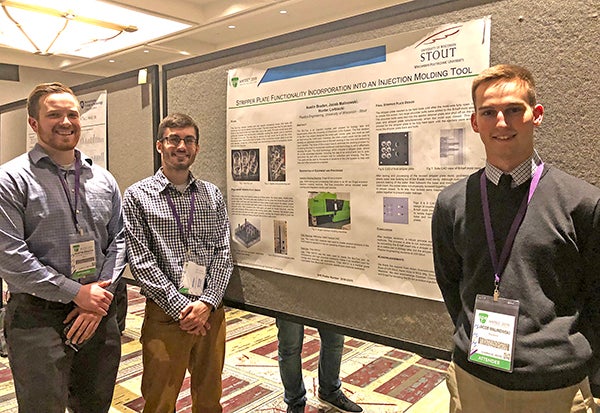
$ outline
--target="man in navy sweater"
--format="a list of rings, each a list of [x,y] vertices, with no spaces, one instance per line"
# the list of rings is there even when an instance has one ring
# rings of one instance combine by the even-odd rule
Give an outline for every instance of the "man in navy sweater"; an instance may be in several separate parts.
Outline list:
[[[485,70],[473,80],[472,93],[475,110],[471,118],[472,129],[480,135],[486,151],[486,164],[484,168],[445,189],[439,194],[432,220],[432,237],[436,278],[455,328],[453,359],[448,370],[447,385],[451,395],[450,412],[547,412],[596,411],[589,389],[588,375],[593,352],[600,337],[599,303],[600,251],[600,189],[543,162],[534,149],[534,129],[542,123],[544,108],[536,102],[535,84],[528,69],[512,65],[498,65]]]

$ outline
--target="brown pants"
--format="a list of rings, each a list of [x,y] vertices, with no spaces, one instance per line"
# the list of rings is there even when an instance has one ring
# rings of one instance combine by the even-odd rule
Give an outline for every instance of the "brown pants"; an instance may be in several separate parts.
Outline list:
[[[181,330],[180,325],[149,299],[146,304],[144,321],[141,334],[143,365],[142,386],[141,384],[142,395],[145,400],[144,413],[174,413],[176,403],[187,369],[191,376],[190,389],[193,413],[222,413],[220,401],[222,390],[221,377],[224,363],[226,334],[225,313],[222,307],[215,310],[208,320],[211,327],[206,336],[193,335]]]
[[[483,381],[471,375],[452,362],[451,361],[447,373],[447,384],[450,394],[450,413],[482,413],[486,412],[503,413],[529,413],[533,412],[556,413],[596,413],[596,407],[592,397],[588,378],[584,379],[581,383],[565,388],[547,391],[507,391]]]

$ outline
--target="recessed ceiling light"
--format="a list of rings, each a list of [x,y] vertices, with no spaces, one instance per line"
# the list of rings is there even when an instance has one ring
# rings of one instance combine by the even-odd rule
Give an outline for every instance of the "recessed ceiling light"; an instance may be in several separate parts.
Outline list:
[[[234,25],[229,25],[228,28],[230,29],[234,29],[237,27]]]
[[[282,14],[287,14],[287,10],[280,10],[279,13]]]
[[[150,53],[150,51],[155,50],[161,52],[171,53],[175,53],[187,56],[191,54],[189,52],[184,50],[180,50],[158,44],[148,44],[144,46],[146,47],[143,52]]]
[[[113,59],[109,59],[108,61],[109,63],[113,63],[116,61]]]

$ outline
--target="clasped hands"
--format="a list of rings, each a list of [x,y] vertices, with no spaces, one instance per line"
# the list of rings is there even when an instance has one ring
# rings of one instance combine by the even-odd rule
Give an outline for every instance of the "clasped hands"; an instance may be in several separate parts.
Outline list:
[[[81,286],[80,290],[73,300],[76,306],[69,313],[63,322],[65,325],[74,320],[73,324],[69,330],[66,337],[75,344],[80,344],[93,336],[103,316],[107,315],[108,310],[113,298],[113,294],[105,289],[111,284],[111,281],[102,281],[88,284]]]
[[[198,300],[199,301],[191,302],[180,312],[180,328],[190,334],[205,336],[211,327],[208,321],[212,310],[212,306],[203,302]]]

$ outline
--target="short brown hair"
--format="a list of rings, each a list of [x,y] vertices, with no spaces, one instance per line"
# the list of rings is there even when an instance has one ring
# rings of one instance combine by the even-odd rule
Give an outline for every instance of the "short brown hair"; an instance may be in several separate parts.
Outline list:
[[[174,113],[164,118],[160,123],[158,129],[157,136],[157,140],[162,140],[164,132],[167,128],[184,128],[192,126],[194,128],[197,142],[199,137],[199,129],[195,121],[189,116],[185,114],[179,113]]]
[[[525,87],[528,97],[529,104],[532,106],[536,106],[536,94],[534,78],[531,72],[527,69],[518,65],[506,64],[499,64],[483,70],[472,82],[472,96],[473,104],[476,105],[475,98],[477,89],[482,83],[499,80],[512,80],[516,79],[520,80]]]
[[[62,84],[58,82],[53,82],[51,83],[46,83],[38,84],[33,90],[30,94],[27,100],[27,107],[28,115],[33,118],[37,119],[39,115],[40,105],[40,99],[44,96],[52,94],[69,93],[77,99],[75,94],[69,87]]]

